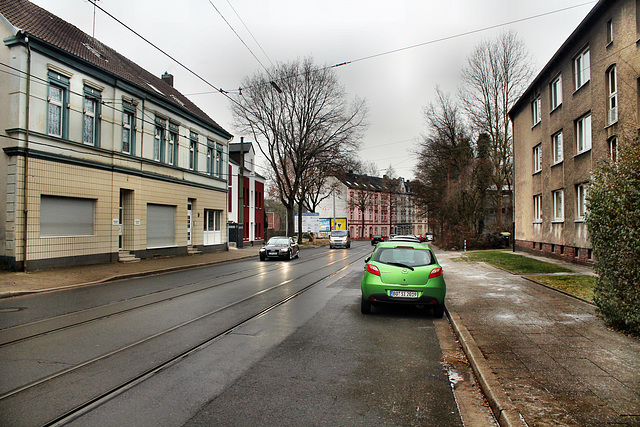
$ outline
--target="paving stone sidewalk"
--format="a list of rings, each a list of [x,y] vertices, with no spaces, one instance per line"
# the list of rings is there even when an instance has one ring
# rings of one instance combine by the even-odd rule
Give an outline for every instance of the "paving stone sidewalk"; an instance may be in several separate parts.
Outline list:
[[[480,368],[489,379],[496,380],[491,391],[506,408],[515,408],[522,418],[515,417],[500,425],[559,426],[588,426],[617,425],[640,426],[640,341],[608,329],[596,314],[595,306],[486,264],[457,261],[461,254],[453,252],[439,252],[439,261],[443,265],[448,288],[447,303],[451,318],[466,335],[466,344],[475,348],[480,356]],[[564,263],[568,267],[588,275],[590,268]]]

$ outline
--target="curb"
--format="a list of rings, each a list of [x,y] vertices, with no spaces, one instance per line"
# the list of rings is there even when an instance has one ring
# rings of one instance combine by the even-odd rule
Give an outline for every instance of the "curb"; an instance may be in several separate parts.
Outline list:
[[[466,328],[457,314],[446,309],[448,317],[456,335],[458,338],[469,361],[481,387],[487,399],[495,417],[501,427],[526,427],[527,425],[522,416],[506,393],[489,366],[473,337]]]

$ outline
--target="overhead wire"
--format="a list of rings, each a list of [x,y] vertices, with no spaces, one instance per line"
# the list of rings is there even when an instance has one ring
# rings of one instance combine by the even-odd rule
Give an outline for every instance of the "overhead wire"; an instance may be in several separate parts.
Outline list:
[[[227,25],[238,38],[243,45],[248,49],[251,54],[265,71],[270,76],[270,72],[251,49],[229,22],[222,13],[215,5],[212,0],[209,0],[210,5],[213,7]]]

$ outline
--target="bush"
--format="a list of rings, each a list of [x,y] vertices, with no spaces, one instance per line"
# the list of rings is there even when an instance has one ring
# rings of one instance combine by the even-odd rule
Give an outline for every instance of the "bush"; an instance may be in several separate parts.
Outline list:
[[[594,171],[588,197],[588,210],[586,221],[592,246],[596,260],[595,269],[598,275],[594,292],[594,300],[606,323],[619,330],[640,336],[640,144],[637,139],[620,144],[618,161],[616,165],[610,161],[602,162]]]

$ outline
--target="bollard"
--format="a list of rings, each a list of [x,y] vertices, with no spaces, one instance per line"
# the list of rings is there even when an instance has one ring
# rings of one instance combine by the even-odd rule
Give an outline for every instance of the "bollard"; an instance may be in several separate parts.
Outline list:
[[[466,253],[467,249],[467,241],[465,238],[464,243],[464,250]]]

